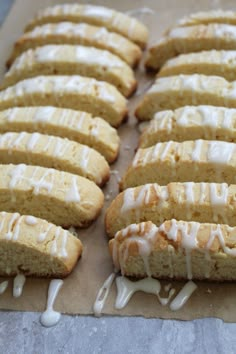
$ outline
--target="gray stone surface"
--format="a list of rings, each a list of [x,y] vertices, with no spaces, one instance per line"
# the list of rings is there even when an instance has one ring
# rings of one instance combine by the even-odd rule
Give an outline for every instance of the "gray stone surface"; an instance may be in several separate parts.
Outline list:
[[[39,313],[0,312],[0,354],[54,354],[58,353],[69,354],[76,354],[80,353],[93,354],[112,354],[119,353],[152,354],[156,353],[161,354],[187,353],[196,354],[236,354],[236,324],[227,324],[217,319],[209,319],[197,320],[189,322],[153,319],[133,318],[103,317],[99,319],[88,316],[63,316],[61,320],[57,326],[49,329],[42,327],[39,322]],[[14,0],[0,0],[0,25],[6,15]]]

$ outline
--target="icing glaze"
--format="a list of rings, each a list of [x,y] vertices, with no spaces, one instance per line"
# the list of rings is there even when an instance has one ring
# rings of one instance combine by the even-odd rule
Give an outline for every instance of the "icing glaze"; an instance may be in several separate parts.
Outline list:
[[[31,225],[32,226],[36,225],[38,221],[36,217],[28,215],[29,216],[26,216],[24,220],[27,225]]]
[[[61,315],[61,314],[53,309],[53,306],[60,289],[61,288],[63,284],[63,280],[59,279],[52,279],[50,283],[48,291],[48,295],[47,302],[46,310],[41,314],[40,321],[42,325],[46,327],[50,327],[55,325],[59,322]]]
[[[0,283],[0,295],[4,293],[6,290],[8,286],[9,282],[8,281],[4,281]]]
[[[65,199],[65,201],[70,202],[80,202],[80,200],[81,200],[79,191],[77,183],[76,176],[73,176],[70,188],[67,193]]]
[[[197,286],[194,282],[190,281],[188,281],[177,295],[172,301],[170,304],[170,308],[172,311],[176,311],[183,307],[184,305],[188,300],[192,294],[197,288]]]
[[[158,280],[151,278],[145,278],[141,280],[137,281],[134,282],[125,277],[117,277],[116,279],[117,291],[117,296],[115,304],[115,308],[117,309],[121,309],[125,307],[134,293],[138,291],[142,291],[146,293],[154,294],[155,295],[159,294],[161,287],[160,283]]]
[[[24,275],[23,274],[19,274],[14,278],[13,285],[13,296],[16,297],[16,298],[21,296],[22,294],[23,289],[26,279]]]
[[[109,276],[105,281],[101,288],[99,289],[95,302],[93,306],[93,310],[94,314],[96,317],[100,317],[104,306],[107,298],[109,294],[110,289],[113,283],[116,276],[116,273],[113,273],[109,275]]]

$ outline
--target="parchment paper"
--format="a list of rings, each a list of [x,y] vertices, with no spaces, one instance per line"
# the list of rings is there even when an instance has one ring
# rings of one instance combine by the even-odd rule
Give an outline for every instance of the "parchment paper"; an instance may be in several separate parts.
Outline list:
[[[72,274],[66,279],[57,299],[55,308],[63,313],[76,314],[92,314],[92,308],[97,292],[106,278],[112,271],[112,265],[108,250],[108,240],[104,231],[104,212],[106,208],[117,193],[117,183],[116,176],[112,174],[110,184],[104,189],[105,195],[112,192],[112,197],[106,204],[98,220],[88,229],[79,231],[79,236],[84,245],[83,256]],[[230,283],[223,284],[211,283],[196,283],[200,286],[188,302],[180,311],[172,312],[166,307],[162,307],[155,296],[141,293],[137,293],[131,300],[126,308],[121,311],[115,311],[114,305],[116,290],[114,283],[103,312],[110,315],[127,315],[132,316],[141,315],[145,317],[172,318],[186,320],[204,317],[217,317],[229,322],[236,322],[236,306],[235,302],[236,284]],[[163,31],[181,17],[185,15],[196,11],[219,8],[236,10],[236,5],[234,1],[178,0],[135,0],[131,1],[120,0],[118,1],[89,1],[93,3],[113,7],[121,11],[125,11],[141,7],[148,7],[156,11],[154,16],[143,15],[143,20],[148,26],[151,33],[150,43],[160,37]],[[16,0],[0,32],[0,75],[2,79],[5,69],[5,62],[12,48],[14,42],[21,34],[25,25],[32,17],[39,8],[43,8],[49,5],[67,2],[63,0],[42,0],[38,1],[26,0]],[[42,311],[45,307],[49,280],[28,279],[25,286],[22,297],[18,299],[12,297],[12,281],[6,292],[0,296],[0,308],[25,311]],[[121,152],[118,162],[111,166],[111,170],[118,170],[120,175],[124,172],[132,158],[137,145],[138,133],[137,125],[132,113],[140,97],[136,96],[129,101],[130,115],[129,121],[118,130],[122,140]],[[141,68],[137,73],[141,83],[141,88],[151,81]],[[185,283],[177,282],[173,284],[177,290]],[[168,283],[162,281],[163,285]]]

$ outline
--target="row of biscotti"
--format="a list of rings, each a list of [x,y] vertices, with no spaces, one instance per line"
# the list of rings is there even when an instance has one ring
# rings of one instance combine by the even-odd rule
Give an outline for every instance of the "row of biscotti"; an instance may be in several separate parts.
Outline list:
[[[211,64],[210,59],[216,52],[204,52],[197,55],[192,54],[166,64],[159,72],[159,76],[172,76],[165,78],[158,78],[139,105],[135,113],[139,120],[151,120],[140,139],[140,147],[121,182],[120,188],[125,190],[112,203],[106,214],[106,226],[109,236],[115,238],[109,242],[114,264],[125,275],[139,277],[146,276],[176,278],[223,280],[234,280],[236,241],[234,237],[235,215],[235,207],[232,200],[235,185],[228,186],[225,182],[235,184],[236,165],[234,156],[236,150],[234,125],[233,125],[235,110],[218,106],[235,107],[234,97],[235,85],[218,76],[205,76],[213,73],[228,78],[227,71],[233,68],[233,59],[235,52],[220,52]],[[150,49],[149,58],[158,63],[158,56],[163,60],[158,68],[166,61],[165,55],[174,56],[179,51],[174,48],[175,39],[169,38],[167,34],[156,51]],[[204,49],[228,49],[219,41],[215,47],[216,39],[213,44],[206,41]],[[191,35],[187,40],[176,42],[177,46],[194,47]],[[189,29],[175,29],[176,33],[186,33]],[[196,72],[202,74],[173,76],[172,75],[182,73],[192,74]],[[231,71],[231,80],[235,76]],[[221,184],[205,182],[223,182]]]
[[[110,125],[117,127],[127,114],[126,100],[123,96],[129,96],[136,89],[136,82],[133,71],[127,64],[135,65],[140,58],[141,51],[137,45],[117,34],[108,32],[106,28],[89,25],[91,21],[83,16],[90,7],[70,5],[71,16],[75,14],[75,8],[82,11],[81,24],[61,23],[39,27],[23,36],[15,45],[16,53],[23,52],[12,64],[1,85],[0,102],[0,167],[1,171],[0,194],[0,208],[5,211],[0,214],[0,242],[2,247],[0,275],[13,275],[20,272],[27,275],[62,277],[70,273],[82,252],[81,242],[69,232],[55,225],[84,227],[89,225],[100,213],[104,200],[103,192],[95,184],[102,186],[109,179],[109,167],[104,157],[112,163],[118,155],[119,139],[116,131]],[[147,41],[146,29],[137,21],[108,9],[99,8],[94,6],[89,11],[105,11],[106,23],[100,23],[109,29],[122,27],[134,41],[138,31],[138,41]],[[116,25],[107,21],[107,13],[115,14],[120,23]],[[52,9],[52,15],[59,10],[68,12],[69,6],[60,6]],[[116,56],[120,51],[122,60]],[[47,30],[51,28],[53,33]]]

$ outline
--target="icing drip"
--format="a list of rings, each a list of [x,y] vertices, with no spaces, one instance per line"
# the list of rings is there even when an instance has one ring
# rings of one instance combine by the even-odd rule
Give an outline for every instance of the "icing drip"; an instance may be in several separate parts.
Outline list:
[[[13,296],[16,297],[16,298],[21,296],[22,294],[23,289],[26,279],[24,275],[23,274],[19,274],[14,278],[13,285]]]
[[[81,165],[84,170],[86,170],[86,169],[88,165],[90,150],[87,146],[85,146],[82,151],[81,161]]]
[[[46,327],[50,327],[55,325],[59,322],[61,315],[61,314],[53,309],[53,307],[54,303],[59,291],[63,284],[63,280],[59,279],[52,279],[50,283],[48,291],[47,305],[46,309],[42,314],[40,318],[41,324]]]
[[[169,302],[172,296],[175,294],[176,290],[173,288],[171,289],[170,290],[168,296],[168,297],[163,298],[162,296],[161,298],[159,294],[157,294],[157,296],[159,301],[162,306],[166,306]]]
[[[224,210],[222,210],[225,205],[227,204],[228,194],[228,186],[226,183],[218,184],[220,185],[214,184],[216,183],[211,183],[210,186],[210,200],[213,207],[213,221],[216,222],[217,222],[219,215],[223,215]],[[220,192],[218,192],[217,187],[218,186],[219,186],[220,190]]]
[[[177,295],[170,304],[170,308],[172,311],[176,311],[183,307],[192,294],[197,288],[197,286],[194,282],[190,281],[188,281]]]
[[[37,224],[37,218],[36,218],[33,216],[26,216],[24,220],[25,220],[25,223],[32,226]]]
[[[66,198],[65,196],[65,201],[70,202],[80,202],[80,195],[79,190],[77,184],[76,176],[73,176],[72,178],[72,182],[70,188],[67,193]]]
[[[8,283],[8,281],[4,281],[0,283],[0,295],[4,293],[6,290],[8,286],[9,281]]]
[[[99,289],[95,302],[93,306],[93,311],[95,316],[98,317],[100,316],[107,298],[109,294],[110,289],[113,283],[116,276],[116,273],[113,273],[109,275],[109,276],[105,281],[101,288]]]
[[[57,227],[55,233],[55,238],[52,243],[51,248],[51,255],[53,256],[57,255],[60,257],[65,258],[68,256],[66,248],[67,240],[68,236],[67,235],[67,231],[62,229],[59,227]],[[60,235],[61,233],[61,248],[58,252],[58,243]]]
[[[38,233],[37,242],[41,243],[44,242],[44,241],[49,233],[50,229],[51,231],[52,225],[49,225],[48,229],[44,232],[41,232],[39,235]]]
[[[210,237],[207,243],[206,248],[208,250],[210,249],[216,237],[218,238],[220,245],[224,252],[225,253],[231,256],[236,256],[236,248],[230,248],[225,245],[225,242],[220,225],[218,224],[216,227],[216,229],[211,228],[211,232]],[[209,253],[208,254],[209,256]]]
[[[126,278],[121,276],[116,278],[117,292],[117,296],[115,304],[115,308],[117,309],[121,309],[125,307],[134,293],[138,291],[142,291],[146,293],[154,294],[155,295],[159,294],[161,287],[160,283],[158,280],[151,278],[145,278],[141,280],[134,282],[133,282]]]
[[[13,214],[9,222],[7,231],[5,235],[5,237],[8,241],[9,240],[13,239],[13,231],[14,225],[18,220],[20,218],[20,214],[18,213],[13,213]],[[4,221],[4,220],[3,218],[1,225],[1,229],[2,229]]]

